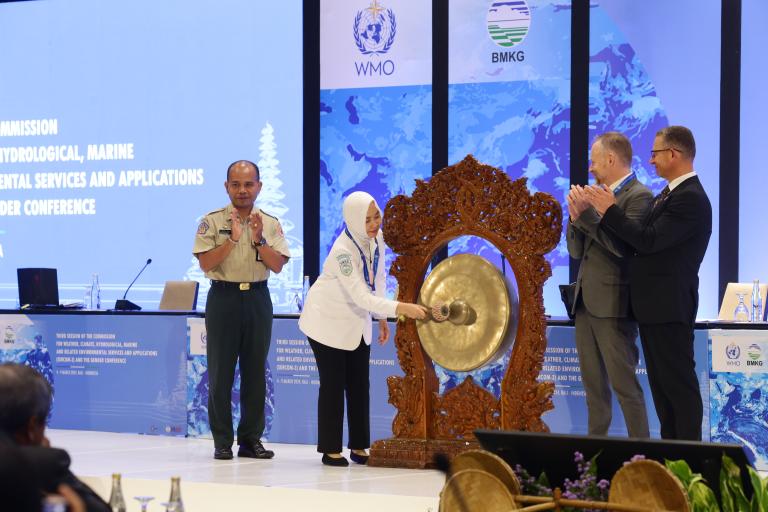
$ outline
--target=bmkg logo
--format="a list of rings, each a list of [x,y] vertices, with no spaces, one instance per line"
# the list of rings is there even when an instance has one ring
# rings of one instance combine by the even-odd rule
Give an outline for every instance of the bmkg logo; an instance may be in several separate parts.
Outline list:
[[[502,47],[509,48],[521,43],[525,38],[529,30],[531,18],[530,10],[525,0],[504,0],[500,1],[493,1],[487,13],[487,29],[490,36],[494,43]]]
[[[739,358],[740,354],[740,347],[736,344],[732,342],[726,348],[726,354],[727,358],[732,360],[737,359]]]
[[[763,366],[763,362],[761,359],[762,352],[761,348],[758,344],[754,343],[747,348],[747,355],[749,358],[746,362],[746,366]]]
[[[358,49],[363,55],[380,54],[386,54],[394,43],[396,32],[396,19],[392,9],[386,9],[379,4],[378,0],[373,0],[368,8],[357,12],[354,20],[353,33],[355,42]]]
[[[7,325],[5,330],[4,339],[4,343],[7,344],[14,344],[16,339],[16,335],[15,331],[11,325]]]

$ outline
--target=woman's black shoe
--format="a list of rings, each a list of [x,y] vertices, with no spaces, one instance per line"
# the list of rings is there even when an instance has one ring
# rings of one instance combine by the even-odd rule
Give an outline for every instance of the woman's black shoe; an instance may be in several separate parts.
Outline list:
[[[350,459],[356,463],[364,465],[367,464],[369,457],[368,455],[361,455],[357,454],[353,451],[351,452],[350,453]]]
[[[347,459],[343,457],[336,458],[328,456],[327,454],[323,454],[322,459],[322,463],[325,465],[339,467],[345,467],[349,465],[349,463]]]

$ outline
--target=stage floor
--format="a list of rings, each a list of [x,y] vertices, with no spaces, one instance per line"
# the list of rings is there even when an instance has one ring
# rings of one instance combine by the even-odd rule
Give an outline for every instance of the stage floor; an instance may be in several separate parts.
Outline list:
[[[111,473],[118,472],[123,475],[123,486],[129,512],[140,509],[133,496],[148,495],[156,498],[150,505],[148,512],[165,510],[158,504],[168,498],[171,476],[180,476],[182,480],[182,493],[187,512],[214,510],[343,510],[371,512],[396,509],[400,512],[416,512],[437,511],[439,493],[445,477],[437,471],[382,468],[372,468],[352,463],[348,468],[334,468],[322,465],[314,446],[266,443],[276,454],[273,460],[234,459],[230,461],[217,461],[212,458],[213,446],[212,440],[65,430],[47,430],[52,446],[67,449],[72,459],[72,470],[103,496],[108,497]]]

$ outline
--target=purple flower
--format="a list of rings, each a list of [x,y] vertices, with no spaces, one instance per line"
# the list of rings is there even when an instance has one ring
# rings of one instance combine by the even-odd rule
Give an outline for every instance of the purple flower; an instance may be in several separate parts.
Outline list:
[[[595,456],[591,461],[585,460],[582,452],[574,452],[574,461],[577,467],[578,475],[576,479],[565,478],[561,487],[563,491],[563,496],[569,499],[574,499],[606,501],[608,495],[609,481],[602,479],[598,481],[596,474]],[[518,464],[513,468],[522,486],[524,494],[543,496],[552,496],[552,489],[539,484],[539,480],[528,473],[526,469]],[[632,460],[637,460],[643,456],[635,456]]]

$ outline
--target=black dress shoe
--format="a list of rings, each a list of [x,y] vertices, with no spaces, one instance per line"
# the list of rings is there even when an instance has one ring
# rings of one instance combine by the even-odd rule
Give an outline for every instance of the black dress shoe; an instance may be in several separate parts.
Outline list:
[[[215,448],[214,455],[214,459],[221,460],[229,460],[233,459],[233,453],[231,448],[227,447],[220,448]]]
[[[260,459],[270,459],[274,457],[274,451],[265,449],[260,441],[250,443],[244,443],[239,445],[238,453],[238,457],[244,457]]]
[[[339,467],[345,467],[349,465],[349,463],[347,459],[343,457],[331,457],[327,454],[323,454],[322,459],[322,463],[325,465]]]
[[[350,454],[350,459],[356,463],[364,465],[367,464],[369,457],[368,455],[361,455],[357,454],[353,451],[351,451]]]

